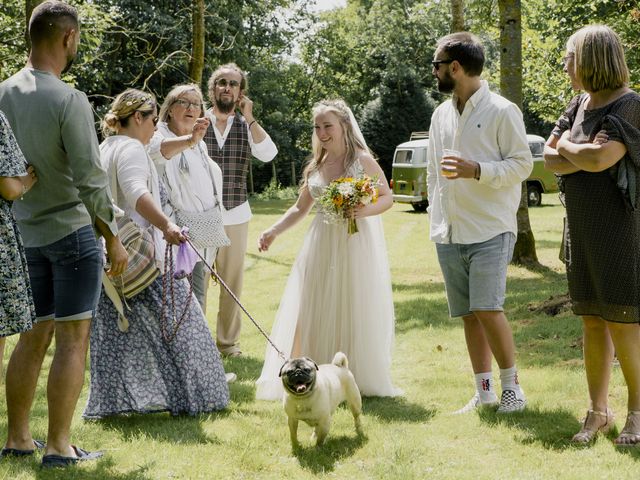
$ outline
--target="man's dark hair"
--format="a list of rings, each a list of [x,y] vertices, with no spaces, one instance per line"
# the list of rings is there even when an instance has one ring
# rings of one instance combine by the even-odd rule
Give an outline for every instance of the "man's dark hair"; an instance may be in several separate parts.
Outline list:
[[[467,75],[472,76],[479,76],[482,72],[485,60],[484,49],[478,37],[468,32],[457,32],[441,38],[437,45],[450,60],[456,60],[463,68]]]
[[[54,40],[57,36],[71,28],[77,29],[79,25],[77,10],[72,6],[64,2],[56,0],[47,0],[33,9],[29,24],[29,36],[32,44],[38,44],[44,41]]]

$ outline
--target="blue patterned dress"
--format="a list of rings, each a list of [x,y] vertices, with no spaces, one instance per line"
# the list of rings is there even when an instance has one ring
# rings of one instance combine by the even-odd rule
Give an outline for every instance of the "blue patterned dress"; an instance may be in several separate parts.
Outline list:
[[[35,316],[35,309],[32,298],[32,294],[22,240],[13,214],[11,210],[12,202],[0,197],[0,337],[4,337],[31,329]],[[9,124],[4,114],[0,111],[0,177],[14,177],[27,175],[26,161],[14,137]]]

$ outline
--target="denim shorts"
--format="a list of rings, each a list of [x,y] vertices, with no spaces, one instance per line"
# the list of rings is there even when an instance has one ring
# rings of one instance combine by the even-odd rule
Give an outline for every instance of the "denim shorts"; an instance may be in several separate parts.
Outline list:
[[[510,232],[506,232],[484,242],[472,244],[436,244],[438,258],[444,278],[449,310],[451,317],[458,317],[467,315],[474,311],[502,311],[505,298],[507,267],[512,258],[515,241],[515,235]]]
[[[92,226],[86,226],[47,246],[25,248],[36,313],[36,322],[49,320],[64,321],[92,319],[100,296],[103,265],[103,255]]]

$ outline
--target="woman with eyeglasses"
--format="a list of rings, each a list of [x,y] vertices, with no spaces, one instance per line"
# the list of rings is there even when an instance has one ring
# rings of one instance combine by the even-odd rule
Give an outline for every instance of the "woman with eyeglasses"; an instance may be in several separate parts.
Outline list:
[[[545,166],[563,177],[568,230],[565,254],[568,284],[574,313],[583,319],[584,359],[590,403],[582,428],[572,439],[574,443],[585,444],[614,427],[614,416],[608,405],[608,393],[614,350],[617,355],[627,386],[627,417],[625,425],[615,441],[618,446],[640,445],[640,167],[640,96],[628,88],[630,78],[622,44],[617,34],[605,25],[592,25],[581,29],[568,39],[564,67],[574,89],[586,92],[575,97],[558,121],[545,147]]]
[[[174,280],[171,288],[163,288],[163,275],[159,275],[147,288],[124,302],[129,326],[126,332],[118,328],[119,313],[104,288],[91,330],[91,376],[89,397],[83,416],[92,419],[127,413],[169,412],[174,415],[183,414],[192,415],[224,409],[229,402],[227,381],[220,357],[200,307],[190,291],[186,279]],[[116,97],[102,123],[105,135],[109,135],[100,146],[102,163],[116,191],[111,193],[124,213],[143,229],[150,229],[153,237],[156,261],[162,273],[166,244],[178,245],[186,240],[180,229],[163,211],[168,195],[145,148],[155,132],[158,119],[155,97],[139,90],[129,89]],[[168,326],[168,338],[160,324],[172,315],[172,305],[177,310],[176,317],[182,318],[181,323]]]
[[[149,152],[158,170],[161,179],[168,191],[170,205],[174,221],[193,230],[198,226],[186,224],[190,213],[203,213],[217,211],[220,221],[219,228],[209,224],[204,228],[216,228],[212,234],[206,235],[213,242],[208,244],[196,243],[199,252],[210,266],[215,259],[216,251],[214,238],[222,237],[226,240],[221,220],[222,171],[218,165],[209,158],[203,138],[209,125],[209,120],[203,116],[203,96],[199,87],[193,83],[175,86],[166,97],[160,109],[160,122],[149,148]],[[209,280],[209,271],[201,259],[196,265],[193,272],[193,290],[204,313],[206,313],[206,299]],[[191,231],[188,235],[194,237],[202,232]]]

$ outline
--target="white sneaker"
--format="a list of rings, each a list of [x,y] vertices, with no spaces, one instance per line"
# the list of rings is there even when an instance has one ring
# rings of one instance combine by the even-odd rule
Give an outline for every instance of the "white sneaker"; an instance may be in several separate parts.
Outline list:
[[[498,400],[497,396],[493,393],[493,398],[487,402],[481,402],[480,397],[477,391],[471,399],[465,406],[458,410],[452,413],[455,415],[468,413],[475,410],[481,406],[494,406],[498,404]]]
[[[233,383],[237,380],[237,376],[235,373],[231,372],[225,374],[226,380],[226,381],[228,384]]]

